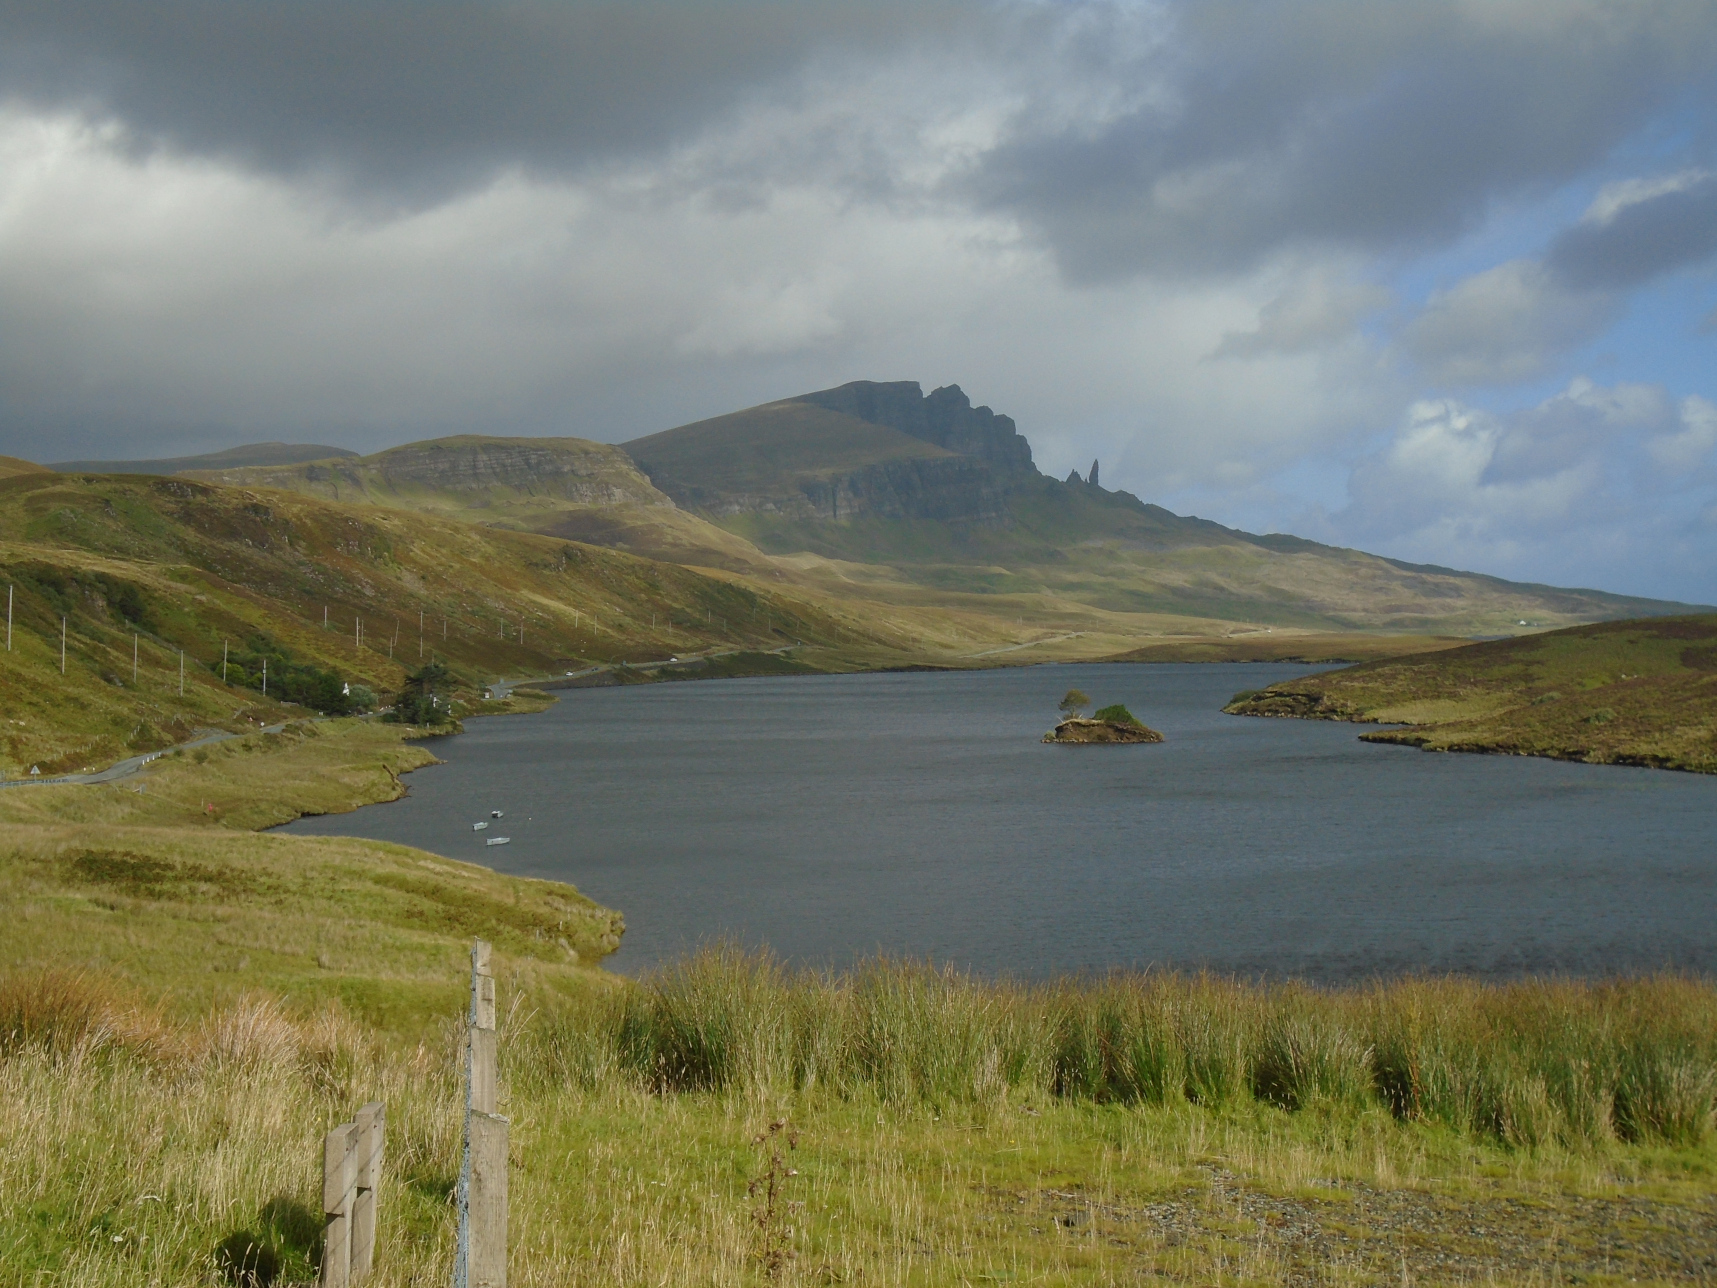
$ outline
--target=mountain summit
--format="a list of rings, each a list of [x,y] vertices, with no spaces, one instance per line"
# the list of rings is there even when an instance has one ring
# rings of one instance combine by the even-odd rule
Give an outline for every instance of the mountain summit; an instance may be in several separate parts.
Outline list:
[[[956,454],[979,458],[1004,471],[1036,473],[1028,441],[1019,433],[1012,418],[994,413],[988,406],[974,407],[959,385],[939,387],[926,397],[917,381],[888,382],[854,381],[829,390],[802,395],[789,401],[811,404],[873,424],[886,426]]]

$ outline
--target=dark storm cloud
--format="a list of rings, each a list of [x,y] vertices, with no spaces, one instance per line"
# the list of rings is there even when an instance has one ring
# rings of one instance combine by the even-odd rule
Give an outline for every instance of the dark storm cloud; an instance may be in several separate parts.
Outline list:
[[[1389,251],[1448,239],[1472,228],[1496,197],[1538,192],[1575,177],[1680,95],[1712,96],[1717,34],[1708,0],[1667,0],[1633,5],[1394,3],[1355,0],[1290,3],[1216,2],[1179,7],[1171,38],[1139,55],[1130,73],[1140,83],[1156,78],[1170,87],[1099,123],[1081,119],[1042,126],[1024,113],[1010,139],[988,157],[972,183],[981,202],[1019,215],[1049,240],[1072,276],[1093,279],[1141,272],[1222,271],[1245,267],[1282,247],[1317,246]]]
[[[330,169],[366,184],[433,188],[479,180],[508,164],[560,173],[606,157],[651,152],[705,126],[711,117],[786,79],[818,56],[878,57],[961,26],[962,6],[938,3],[819,3],[802,0],[724,4],[644,0],[623,3],[371,0],[0,0],[0,96],[121,118],[139,138],[275,170]]]
[[[1338,0],[1215,0],[1159,6],[1096,3],[1047,6],[982,0],[799,2],[411,0],[0,0],[0,96],[120,118],[143,147],[156,142],[278,171],[328,170],[358,189],[441,193],[511,166],[562,174],[603,159],[649,155],[705,130],[724,113],[789,85],[820,57],[881,63],[927,51],[991,66],[996,87],[1024,102],[998,147],[982,150],[943,196],[1022,219],[1076,279],[1243,269],[1280,248],[1313,245],[1374,252],[1444,241],[1474,226],[1493,198],[1543,189],[1580,173],[1680,93],[1710,94],[1717,38],[1708,0],[1643,0],[1631,4]],[[783,153],[777,174],[735,173],[736,183],[796,178],[812,161]],[[839,181],[872,195],[890,185],[856,169]],[[815,97],[816,77],[794,91]]]
[[[1563,231],[1553,242],[1546,263],[1569,287],[1615,290],[1639,285],[1661,274],[1697,264],[1717,253],[1717,175],[1707,175],[1682,187],[1626,205],[1605,221],[1584,223]]]

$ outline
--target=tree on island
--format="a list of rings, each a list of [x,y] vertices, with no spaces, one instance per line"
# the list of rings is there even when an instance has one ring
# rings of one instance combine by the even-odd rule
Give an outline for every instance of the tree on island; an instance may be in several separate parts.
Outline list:
[[[1067,719],[1079,718],[1086,707],[1090,705],[1091,699],[1083,692],[1075,688],[1068,691],[1059,703],[1059,709]]]

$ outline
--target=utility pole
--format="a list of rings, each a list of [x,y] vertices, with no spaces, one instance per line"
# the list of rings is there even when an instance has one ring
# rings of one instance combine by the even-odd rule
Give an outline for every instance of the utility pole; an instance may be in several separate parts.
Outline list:
[[[265,655],[263,659],[262,674],[262,693],[266,698],[267,692],[267,659]]]
[[[327,605],[324,606],[324,629],[328,629],[329,622],[328,618],[329,610]]]

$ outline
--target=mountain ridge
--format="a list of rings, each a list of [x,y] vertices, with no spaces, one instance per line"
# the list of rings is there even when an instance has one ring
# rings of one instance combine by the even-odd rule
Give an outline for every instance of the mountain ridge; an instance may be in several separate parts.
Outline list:
[[[1609,619],[1699,611],[1703,606],[1534,584],[1387,558],[1284,534],[1253,534],[1165,508],[1076,475],[1063,481],[1039,473],[1013,419],[973,403],[956,384],[924,393],[915,381],[858,381],[698,421],[616,445],[580,439],[462,435],[410,444],[374,454],[279,466],[198,471],[189,476],[230,487],[285,489],[341,503],[425,511],[468,522],[582,541],[770,585],[791,582],[834,610],[939,615],[940,631],[959,614],[991,640],[1039,622],[1061,640],[1082,637],[1094,627],[1110,641],[1102,656],[1153,646],[1163,637],[1263,630],[1461,636],[1510,634]]]
[[[253,466],[261,467],[298,464],[303,462],[355,456],[359,454],[348,449],[316,444],[292,444],[271,441],[244,445],[217,452],[190,456],[133,460],[80,460],[49,463],[44,468],[64,473],[118,474],[131,473],[170,475],[194,470],[217,469]]]

